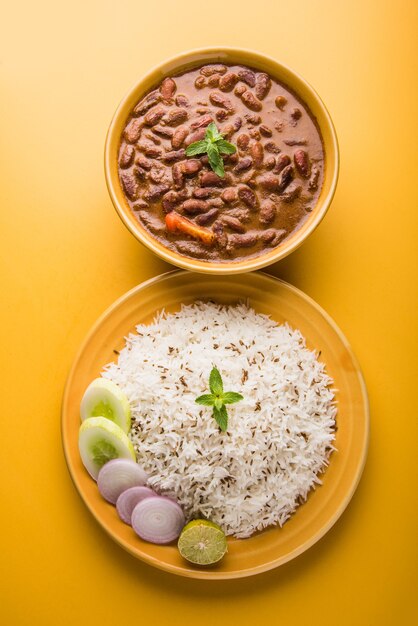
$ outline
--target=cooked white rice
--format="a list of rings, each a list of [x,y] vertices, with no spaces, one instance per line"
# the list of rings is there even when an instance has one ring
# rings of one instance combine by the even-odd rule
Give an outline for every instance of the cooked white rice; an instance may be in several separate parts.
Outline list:
[[[151,325],[139,325],[136,333],[129,336],[116,364],[107,365],[102,375],[121,386],[129,398],[133,419],[130,436],[137,454],[137,461],[149,475],[149,485],[160,493],[174,496],[183,508],[187,519],[203,517],[218,523],[228,535],[244,538],[272,524],[283,525],[316,484],[321,484],[318,474],[326,468],[333,447],[336,411],[332,381],[316,354],[305,347],[305,341],[300,332],[285,325],[280,325],[243,304],[224,306],[212,303],[197,302],[174,314],[159,313]],[[208,377],[213,365],[221,371],[225,389],[240,392],[245,400],[228,406],[229,422],[227,433],[221,432],[212,414],[212,408],[195,404],[195,397],[208,392]]]

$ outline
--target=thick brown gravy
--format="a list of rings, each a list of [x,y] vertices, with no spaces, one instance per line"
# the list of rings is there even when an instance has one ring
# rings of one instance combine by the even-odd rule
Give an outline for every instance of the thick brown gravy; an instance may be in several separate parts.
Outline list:
[[[126,198],[133,213],[144,228],[164,245],[188,257],[217,262],[229,262],[255,256],[280,244],[302,225],[317,202],[323,182],[325,157],[321,136],[315,120],[306,105],[286,87],[264,73],[241,66],[217,65],[204,66],[166,79],[138,103],[128,118],[121,140],[119,155],[119,175]],[[212,172],[207,156],[186,157],[185,150],[189,144],[204,138],[207,126],[212,120],[228,141],[237,147],[236,154],[224,155],[225,177],[221,178]]]

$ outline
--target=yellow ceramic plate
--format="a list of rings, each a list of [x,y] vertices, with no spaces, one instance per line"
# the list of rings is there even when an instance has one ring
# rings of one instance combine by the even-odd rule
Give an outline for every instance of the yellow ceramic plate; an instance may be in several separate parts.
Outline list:
[[[365,385],[357,362],[346,340],[336,325],[316,303],[293,286],[267,275],[259,273],[231,276],[208,276],[203,281],[201,275],[182,271],[174,271],[141,284],[116,301],[97,322],[90,332],[76,358],[68,379],[62,405],[62,432],[65,455],[72,478],[82,498],[96,519],[112,538],[133,555],[154,566],[184,576],[207,579],[238,578],[262,572],[278,566],[300,554],[321,538],[339,518],[350,500],[361,476],[368,444],[368,407]],[[323,485],[315,490],[283,528],[274,527],[245,540],[228,539],[228,555],[218,565],[207,569],[192,566],[181,558],[175,545],[159,546],[142,541],[129,526],[120,521],[114,507],[104,501],[99,494],[96,484],[87,473],[81,462],[78,450],[79,410],[81,398],[87,385],[99,375],[103,366],[116,358],[115,351],[124,347],[124,338],[137,324],[150,322],[156,312],[164,308],[169,311],[176,311],[182,303],[189,303],[202,298],[209,298],[225,303],[232,303],[245,298],[259,312],[271,315],[279,323],[288,322],[292,327],[300,329],[306,339],[309,348],[319,350],[338,391],[338,429],[336,435],[337,452],[332,455],[330,465],[323,476]]]

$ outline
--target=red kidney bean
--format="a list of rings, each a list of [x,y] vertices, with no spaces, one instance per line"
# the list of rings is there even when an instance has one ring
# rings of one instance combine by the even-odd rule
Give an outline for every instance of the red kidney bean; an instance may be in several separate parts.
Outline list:
[[[245,172],[240,176],[240,182],[243,184],[247,185],[253,189],[255,189],[256,188],[258,184],[256,178],[256,173],[252,170]]]
[[[171,142],[172,143],[172,147],[176,150],[180,148],[183,142],[187,136],[188,134],[188,129],[184,126],[180,126],[174,131]]]
[[[217,220],[212,226],[212,231],[214,232],[217,237],[217,238],[219,242],[219,237],[223,235],[224,233],[224,226],[220,220]]]
[[[223,200],[219,197],[214,197],[216,198],[209,198],[207,201],[210,206],[213,207],[219,208],[223,206],[224,204]]]
[[[207,225],[211,222],[218,216],[219,212],[218,208],[213,208],[211,209],[205,213],[198,215],[195,219],[196,223],[202,226],[206,226]]]
[[[265,137],[269,137],[268,138],[272,136],[272,130],[268,127],[266,125],[262,124],[259,128],[260,133]]]
[[[233,122],[233,126],[235,131],[237,131],[241,128],[242,124],[242,119],[241,117],[237,117]]]
[[[185,176],[192,176],[196,174],[200,171],[202,167],[202,162],[198,159],[188,159],[190,160],[183,161],[181,165],[181,170]]]
[[[171,190],[164,194],[164,195],[162,199],[162,205],[165,212],[167,213],[171,211],[175,208],[176,204],[177,206],[181,200],[181,196],[176,191],[172,190]]]
[[[176,126],[182,123],[188,119],[188,113],[186,109],[182,108],[175,108],[168,109],[168,111],[164,119],[165,123],[170,126]]]
[[[254,113],[252,114],[245,114],[245,116],[244,116],[248,124],[253,125],[255,126],[260,124],[261,122],[261,117],[258,115]]]
[[[133,201],[136,200],[139,188],[138,182],[134,176],[130,173],[126,172],[121,172],[120,176],[122,183],[123,188],[125,192],[129,199]]]
[[[135,116],[139,116],[143,115],[153,106],[158,103],[161,99],[161,95],[158,91],[154,91],[149,94],[134,107],[133,113]]]
[[[254,167],[259,168],[262,166],[264,157],[264,150],[262,145],[260,142],[256,142],[252,144],[250,148],[250,152],[254,162]]]
[[[153,126],[151,130],[152,132],[165,138],[170,138],[172,137],[174,132],[172,128],[166,127],[167,126],[155,125],[157,126]]]
[[[220,110],[218,110],[215,115],[218,122],[222,122],[223,121],[228,117],[228,113],[226,110],[222,109]]]
[[[240,150],[245,152],[248,148],[250,142],[250,138],[249,135],[245,134],[240,134],[237,138],[237,145]]]
[[[249,156],[247,157],[242,158],[244,159],[239,160],[237,164],[234,168],[234,173],[239,173],[248,169],[253,165],[253,159]]]
[[[148,159],[143,155],[139,153],[135,159],[135,164],[142,168],[146,170],[150,170],[152,166],[152,161]]]
[[[168,100],[172,98],[177,88],[175,81],[172,78],[168,77],[163,80],[163,81],[160,87],[160,91],[163,99]]]
[[[258,112],[262,110],[262,105],[261,103],[251,91],[247,90],[242,94],[241,98],[243,103],[251,110]]]
[[[192,194],[195,197],[201,199],[208,199],[211,195],[213,191],[209,188],[199,188],[199,187],[193,189]]]
[[[214,172],[210,171],[211,172],[204,172],[200,179],[200,185],[203,187],[212,187],[212,186],[216,187],[223,186],[228,184],[226,177],[222,178],[216,175]]]
[[[172,170],[172,175],[174,188],[178,190],[182,188],[184,184],[184,172],[183,174],[181,163],[178,162],[173,165]]]
[[[137,118],[133,118],[126,127],[124,131],[124,137],[128,143],[136,143],[139,139],[141,133],[142,125],[142,120]]]
[[[244,85],[240,84],[236,86],[234,90],[234,94],[238,97],[241,98],[242,95],[247,89],[248,88]]]
[[[185,141],[185,145],[187,146],[197,141],[204,139],[206,132],[206,128],[201,128],[189,135]]]
[[[196,215],[200,213],[204,213],[208,211],[209,207],[208,203],[204,200],[196,199],[189,199],[184,201],[181,206],[184,212],[190,215]]]
[[[264,146],[265,150],[270,153],[277,154],[281,152],[281,150],[279,146],[274,142],[272,141],[268,141],[270,142],[266,142]]]
[[[230,187],[232,188],[227,188],[222,192],[221,197],[224,202],[230,204],[238,200],[238,193],[236,187]]]
[[[259,219],[260,223],[264,225],[271,223],[274,219],[276,215],[276,207],[275,203],[268,199],[263,201],[260,208]]]
[[[236,152],[232,154],[227,154],[223,155],[223,159],[225,163],[232,164],[232,165],[237,163],[239,160],[239,156],[238,152]]]
[[[178,94],[175,99],[175,102],[178,107],[187,107],[191,105],[187,96],[183,94]]]
[[[194,84],[194,85],[197,89],[201,89],[205,87],[207,84],[206,78],[203,76],[198,76],[195,81]]]
[[[227,248],[230,249],[236,248],[245,247],[245,248],[254,246],[257,242],[258,238],[257,234],[253,233],[247,233],[243,234],[233,234],[228,236],[228,241]]]
[[[185,149],[181,149],[179,150],[166,152],[163,157],[163,160],[168,163],[181,160],[185,158],[186,154]]]
[[[211,114],[207,114],[191,124],[191,128],[194,130],[208,126],[212,121],[213,123],[213,118]]]
[[[286,97],[282,95],[278,95],[275,99],[275,101],[276,107],[280,109],[282,111],[287,103],[287,99]]]
[[[254,87],[256,83],[256,78],[255,73],[248,69],[243,69],[239,71],[238,72],[238,76],[240,80],[244,82],[251,87]]]
[[[280,174],[281,171],[292,162],[289,156],[285,154],[281,154],[281,155],[277,157],[277,161],[273,171],[276,174]]]
[[[233,217],[229,215],[224,215],[219,219],[221,219],[221,223],[226,227],[230,228],[232,230],[239,233],[245,233],[246,229],[244,225],[240,222],[240,220],[235,217]]]
[[[209,96],[210,102],[215,106],[220,107],[226,110],[230,113],[233,113],[235,109],[230,99],[228,98],[222,93],[218,91],[212,91]]]
[[[294,169],[292,165],[287,165],[282,171],[279,177],[279,189],[282,191],[286,188],[293,179],[294,175]]]
[[[279,178],[270,173],[269,173],[262,176],[258,179],[261,187],[269,191],[276,191],[279,187]]]
[[[158,164],[151,168],[151,169],[149,173],[149,177],[152,181],[156,183],[160,183],[164,177],[166,171],[165,167]],[[145,174],[146,176],[146,174],[145,170],[143,170]]]
[[[209,160],[207,155],[206,154],[199,157],[202,164],[208,166],[209,164]]]
[[[207,80],[208,86],[212,88],[214,88],[219,86],[220,76],[219,74],[212,74]]]
[[[219,83],[219,87],[221,91],[228,92],[232,90],[238,81],[238,75],[233,72],[227,72],[220,78]]]
[[[238,196],[241,201],[247,206],[251,209],[256,209],[258,205],[258,200],[255,194],[250,188],[245,186],[241,186],[238,190]]]
[[[160,184],[162,185],[157,185],[149,187],[143,194],[144,199],[148,202],[154,202],[161,198],[166,192],[170,190],[170,184]]]
[[[259,73],[256,78],[255,94],[259,100],[263,100],[268,93],[271,87],[271,80],[267,73]]]
[[[131,166],[134,157],[135,151],[134,147],[131,145],[125,145],[121,151],[120,153],[119,164],[120,168],[125,169],[126,169]]]
[[[204,76],[208,77],[213,75],[217,73],[222,75],[226,73],[227,69],[228,68],[224,65],[220,64],[216,64],[214,65],[210,65],[204,66],[200,69],[200,73]]]
[[[289,203],[293,202],[295,199],[299,197],[302,189],[303,188],[299,185],[290,185],[287,189],[287,191],[281,194],[281,198],[284,202]]]
[[[261,233],[260,237],[262,241],[273,246],[277,246],[286,234],[286,231],[282,229],[283,230],[272,229],[268,229]]]
[[[157,124],[161,119],[163,116],[165,112],[165,108],[161,106],[158,106],[148,111],[144,118],[144,121],[147,126],[153,126]]]
[[[134,207],[132,207],[134,211],[140,211],[140,209],[143,209],[149,207],[149,204],[144,200],[140,198],[139,198],[133,206]]]
[[[297,149],[294,154],[294,162],[297,169],[301,176],[305,178],[309,178],[310,174],[310,163],[308,155],[306,151],[301,149]]]
[[[145,134],[144,132],[144,138],[145,138],[151,141],[155,144],[153,145],[161,145],[161,140],[150,132],[146,132]]]
[[[314,191],[318,188],[318,184],[320,172],[320,167],[316,164],[315,163],[312,167],[312,171],[310,179],[308,185],[308,187],[310,191]]]
[[[234,126],[232,124],[228,124],[221,129],[221,132],[223,136],[226,140],[229,140],[235,132]]]
[[[162,155],[162,149],[158,147],[154,146],[150,144],[141,143],[140,145],[138,142],[138,148],[145,153],[145,155],[151,158],[160,158]]]

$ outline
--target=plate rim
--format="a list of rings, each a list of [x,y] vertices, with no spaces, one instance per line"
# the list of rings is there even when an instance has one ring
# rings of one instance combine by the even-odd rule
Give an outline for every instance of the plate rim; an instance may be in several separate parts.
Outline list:
[[[276,568],[292,560],[307,550],[320,540],[334,525],[345,511],[357,488],[363,473],[367,457],[370,438],[370,407],[367,389],[363,373],[354,351],[344,334],[331,316],[312,298],[300,289],[282,279],[263,271],[251,272],[259,274],[273,282],[280,283],[307,302],[321,314],[336,333],[347,351],[355,367],[360,386],[364,411],[364,433],[361,456],[351,484],[339,506],[327,522],[311,537],[289,553],[285,555],[259,565],[238,570],[225,572],[210,570],[205,571],[179,567],[171,564],[164,563],[147,554],[141,554],[131,549],[130,545],[110,531],[91,507],[89,503],[81,494],[76,481],[65,436],[65,407],[68,399],[71,383],[76,371],[78,363],[87,345],[104,320],[125,301],[149,286],[173,276],[184,274],[199,274],[181,269],[174,269],[155,276],[140,283],[123,294],[110,304],[96,320],[89,329],[74,356],[66,380],[61,403],[60,418],[61,442],[68,471],[76,491],[84,504],[92,515],[109,537],[134,557],[161,570],[188,578],[211,580],[237,579],[259,574]]]

